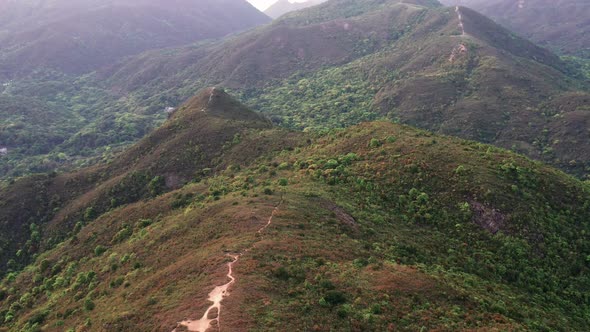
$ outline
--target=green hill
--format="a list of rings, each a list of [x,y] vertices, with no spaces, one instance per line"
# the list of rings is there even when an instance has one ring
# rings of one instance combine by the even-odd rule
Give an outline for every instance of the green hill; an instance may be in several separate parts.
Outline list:
[[[32,262],[21,271],[12,262],[0,287],[1,328],[7,331],[67,331],[71,330],[144,331],[171,331],[184,319],[198,320],[209,306],[208,295],[216,286],[228,283],[228,263],[235,261],[229,274],[235,279],[222,302],[219,325],[230,331],[340,330],[363,331],[406,330],[588,330],[590,247],[585,238],[590,229],[590,187],[550,167],[488,145],[437,135],[389,122],[374,122],[328,132],[292,132],[271,127],[268,121],[240,105],[219,88],[205,90],[178,109],[165,124],[109,164],[82,170],[76,173],[23,179],[1,190],[0,217],[3,233],[25,229],[31,237],[17,258],[33,255]],[[45,218],[33,226],[11,218],[21,213]],[[27,204],[30,199],[51,201],[47,206]],[[31,182],[40,187],[27,193],[22,188],[32,188]]]
[[[289,14],[268,25],[218,41],[205,42],[181,48],[149,51],[80,78],[48,75],[42,78],[14,81],[4,88],[4,95],[32,98],[75,114],[83,114],[80,124],[67,131],[67,139],[62,142],[55,140],[44,142],[43,152],[27,151],[19,153],[20,146],[8,146],[10,153],[0,159],[2,175],[12,177],[36,171],[50,171],[58,165],[68,170],[106,160],[162,123],[165,118],[164,109],[177,106],[201,88],[220,84],[231,89],[241,100],[283,126],[294,129],[343,127],[361,122],[384,118],[437,132],[480,141],[516,151],[551,164],[582,178],[588,174],[590,152],[586,143],[590,135],[583,125],[588,121],[588,86],[581,71],[583,62],[576,67],[562,61],[558,56],[519,37],[470,9],[442,8],[437,1],[366,0],[362,1],[334,0]],[[460,30],[459,13],[465,33]]]
[[[552,1],[546,0],[524,1],[496,0],[490,1],[468,0],[461,0],[461,5],[467,6],[479,11],[519,34],[541,45],[554,50],[562,54],[590,57],[590,25],[588,21],[590,14],[590,3],[583,0],[556,0]],[[455,5],[457,1],[447,1],[440,1],[449,5]]]
[[[180,49],[173,52],[149,52],[99,73],[99,78],[107,80],[105,87],[115,87],[122,96],[134,95],[143,107],[162,107],[161,99],[170,103],[205,85],[222,84],[239,94],[242,100],[284,126],[300,129],[311,127],[339,127],[383,117],[440,133],[455,135],[511,149],[552,164],[580,176],[587,174],[589,150],[586,143],[589,133],[585,130],[562,130],[575,120],[584,123],[588,118],[588,87],[582,76],[553,53],[517,36],[469,8],[441,8],[433,1],[374,1],[352,2],[342,0],[329,2],[288,15],[267,26],[218,43]],[[462,35],[458,13],[465,31]]]

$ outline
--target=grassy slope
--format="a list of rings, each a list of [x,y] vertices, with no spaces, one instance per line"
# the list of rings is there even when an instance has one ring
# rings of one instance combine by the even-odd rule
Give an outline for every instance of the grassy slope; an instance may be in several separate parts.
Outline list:
[[[270,130],[267,137],[260,137],[253,143],[250,131],[272,127],[268,120],[244,107],[219,89],[203,91],[185,104],[162,126],[132,147],[110,161],[70,174],[43,176],[19,179],[13,185],[1,189],[0,226],[5,236],[0,257],[0,262],[4,266],[10,259],[14,259],[19,246],[25,250],[16,263],[9,264],[11,269],[26,262],[28,257],[44,247],[55,243],[77,224],[83,224],[109,209],[155,195],[181,186],[187,181],[204,176],[218,167],[227,167],[229,163],[242,163],[261,153],[277,146],[286,147],[297,143],[297,134],[284,134],[279,130]],[[31,224],[48,224],[44,241],[32,240]],[[226,151],[234,145],[239,146],[238,150]]]
[[[222,323],[229,330],[282,331],[286,329],[367,331],[437,329],[516,330],[588,330],[589,246],[584,236],[589,232],[590,190],[585,184],[549,167],[490,146],[436,135],[387,122],[376,122],[321,134],[290,134],[272,129],[255,130],[223,149],[218,166],[209,176],[200,165],[185,165],[187,172],[202,174],[199,181],[164,194],[112,208],[91,218],[86,226],[74,229],[63,243],[40,256],[20,274],[11,274],[4,279],[0,309],[8,319],[3,325],[10,330],[34,330],[35,323],[48,331],[62,331],[67,329],[169,331],[184,317],[198,318],[207,305],[204,299],[213,286],[223,283],[228,252],[239,252],[252,247],[234,267],[238,279],[224,305]],[[263,237],[255,235],[277,205],[279,210]],[[255,143],[246,160],[236,159]],[[281,144],[279,137],[293,136]]]

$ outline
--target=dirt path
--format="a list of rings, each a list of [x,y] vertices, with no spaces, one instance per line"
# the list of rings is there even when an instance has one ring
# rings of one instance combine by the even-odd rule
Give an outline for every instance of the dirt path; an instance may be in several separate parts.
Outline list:
[[[206,112],[206,111],[209,107],[212,101],[216,87],[212,87],[210,91],[210,95],[206,107],[201,110],[202,112]]]
[[[461,36],[465,36],[466,34],[463,21],[461,12],[459,6],[456,6],[455,9],[455,11],[457,14],[459,22],[458,24],[461,30]]]
[[[186,327],[190,332],[205,332],[211,327],[217,327],[217,331],[221,331],[221,303],[224,298],[230,295],[228,288],[236,281],[236,277],[233,274],[233,266],[239,259],[243,255],[255,247],[254,243],[250,248],[246,249],[242,253],[228,256],[232,258],[232,261],[228,263],[228,272],[227,276],[230,280],[229,282],[223,285],[215,287],[209,294],[208,301],[213,302],[199,320],[187,320],[179,322],[178,325]],[[258,235],[262,234],[272,223],[272,220],[282,203],[282,200],[273,210],[266,224],[259,229],[256,233]],[[176,328],[171,332],[177,332],[177,328]]]

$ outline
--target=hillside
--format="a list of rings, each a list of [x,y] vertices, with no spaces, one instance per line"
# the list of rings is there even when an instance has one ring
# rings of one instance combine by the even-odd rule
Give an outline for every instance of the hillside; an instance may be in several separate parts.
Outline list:
[[[480,141],[511,149],[551,164],[582,178],[587,177],[590,160],[589,133],[584,125],[588,121],[588,84],[580,70],[586,68],[583,62],[578,64],[578,70],[549,51],[520,38],[476,12],[466,8],[442,8],[438,2],[427,0],[368,0],[358,1],[334,0],[281,17],[271,24],[218,41],[210,41],[180,48],[149,51],[101,69],[95,74],[78,78],[47,75],[43,78],[11,82],[4,90],[5,95],[32,98],[84,116],[82,125],[68,132],[68,140],[42,148],[50,153],[11,153],[0,158],[1,176],[13,177],[35,171],[49,171],[58,166],[70,169],[110,159],[125,146],[141,138],[165,119],[164,109],[178,105],[202,88],[212,85],[226,85],[245,102],[282,126],[295,129],[343,127],[365,121],[384,118],[437,132]],[[19,152],[20,146],[6,146],[10,151]]]
[[[543,46],[554,50],[562,54],[576,55],[590,58],[590,2],[583,0],[540,0],[524,1],[502,0],[485,1],[473,0],[461,0],[459,3],[479,11],[519,34]],[[454,5],[458,2],[447,0],[442,2],[448,5]]]
[[[2,206],[7,207],[0,212],[0,225],[6,246],[0,252],[0,264],[4,265],[14,254],[15,248],[25,246],[30,223],[45,223],[57,217],[54,228],[58,233],[52,235],[54,241],[61,237],[60,230],[65,226],[72,227],[79,221],[84,221],[86,209],[90,208],[95,213],[102,213],[111,208],[156,194],[164,190],[176,188],[200,175],[194,169],[210,169],[218,166],[218,158],[232,142],[239,142],[245,130],[270,128],[269,121],[244,107],[219,89],[210,88],[190,99],[175,112],[166,123],[133,146],[109,161],[73,174],[56,178],[41,176],[20,179],[14,185],[19,191],[2,193]],[[226,156],[227,161],[234,158],[238,161],[248,160],[249,154]],[[55,205],[62,205],[64,213],[53,216]],[[244,152],[260,147],[257,143],[249,147],[243,147]],[[82,201],[71,202],[71,197],[84,196]],[[26,211],[21,211],[21,206],[36,207]],[[39,248],[29,244],[30,249]],[[46,193],[40,197],[35,193]],[[23,254],[22,261],[26,261]],[[20,232],[15,235],[11,232]]]
[[[317,5],[326,1],[327,0],[310,0],[303,2],[291,2],[288,0],[279,0],[263,12],[270,17],[275,19],[287,13],[310,7]]]
[[[219,84],[227,86],[240,95],[242,100],[284,126],[295,128],[339,127],[383,117],[437,132],[480,141],[515,150],[583,177],[588,172],[590,152],[586,143],[590,137],[582,124],[588,121],[588,88],[581,73],[575,71],[554,54],[519,37],[469,8],[442,8],[430,1],[353,1],[335,0],[288,15],[270,25],[221,42],[167,52],[149,52],[100,72],[98,77],[107,81],[104,87],[126,96],[133,95],[147,108],[163,107],[160,100],[172,103],[204,85]],[[581,123],[580,127],[573,129],[574,123]]]
[[[549,167],[492,146],[437,135],[388,122],[375,122],[322,133],[301,133],[272,128],[266,120],[235,101],[219,88],[208,88],[186,103],[161,127],[109,164],[61,175],[23,179],[1,190],[0,223],[11,230],[30,229],[29,252],[38,254],[20,273],[13,262],[0,286],[0,328],[9,331],[153,331],[192,330],[200,318],[210,305],[207,295],[219,285],[228,291],[210,317],[226,330],[285,331],[299,326],[303,330],[329,331],[442,330],[588,330],[589,245],[584,236],[590,231],[590,187]],[[56,201],[36,213],[45,220],[32,226],[4,216],[31,213],[26,197]],[[45,188],[30,192],[20,190],[27,181]],[[6,197],[15,197],[22,206],[8,202]]]
[[[71,0],[43,1],[25,0],[26,1],[2,0],[0,6],[0,81],[5,81],[25,76],[38,71],[57,71],[69,74],[78,74],[87,73],[131,55],[152,49],[183,45],[206,39],[216,38],[268,22],[269,18],[257,10],[244,0],[175,0],[171,2],[165,2],[158,0],[93,0],[84,2]]]

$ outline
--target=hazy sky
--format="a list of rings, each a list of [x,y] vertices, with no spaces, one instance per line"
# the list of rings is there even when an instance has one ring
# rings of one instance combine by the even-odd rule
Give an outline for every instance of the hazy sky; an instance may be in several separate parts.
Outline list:
[[[262,11],[266,9],[275,2],[278,0],[248,0],[249,2],[257,8]],[[290,2],[306,2],[306,0],[290,0]]]

